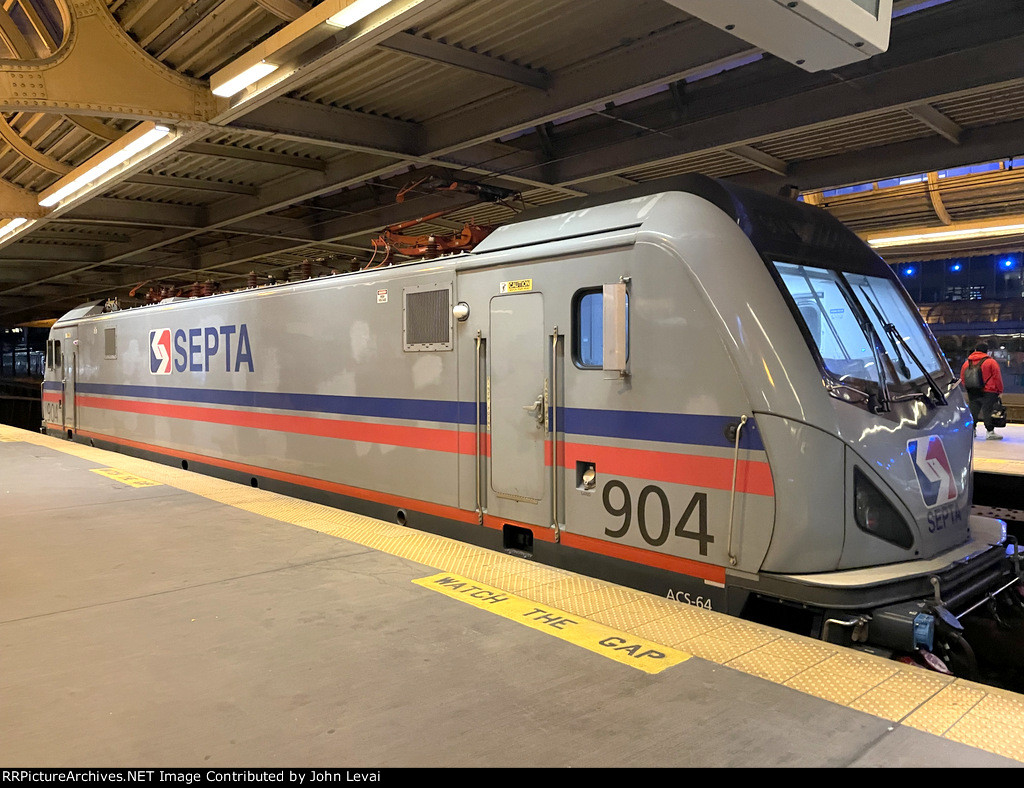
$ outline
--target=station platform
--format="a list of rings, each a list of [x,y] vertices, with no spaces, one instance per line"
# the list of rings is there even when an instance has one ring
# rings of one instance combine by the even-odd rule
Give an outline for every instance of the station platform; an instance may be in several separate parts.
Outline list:
[[[1024,424],[1009,424],[996,430],[1003,440],[992,441],[984,439],[985,431],[983,427],[978,428],[979,436],[975,439],[973,463],[975,513],[1005,520],[1011,524],[1011,532],[1024,533],[1024,454]]]
[[[370,518],[0,425],[0,767],[936,767],[1015,766],[1024,763],[1024,697],[740,621],[715,613]]]
[[[985,428],[980,427],[974,445],[974,470],[995,473],[1002,473],[1024,477],[1024,424],[1008,424],[995,432],[1004,438],[994,441],[984,439]]]

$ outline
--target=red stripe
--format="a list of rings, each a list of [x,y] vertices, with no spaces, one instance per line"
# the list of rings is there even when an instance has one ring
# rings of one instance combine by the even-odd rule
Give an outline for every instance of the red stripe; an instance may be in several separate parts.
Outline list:
[[[593,463],[598,473],[607,476],[620,476],[731,491],[733,478],[733,459],[636,449],[572,443],[558,445],[562,468],[575,470],[577,461]],[[770,468],[767,462],[742,460],[736,464],[736,488],[739,493],[773,496],[774,491]],[[546,450],[546,464],[550,467],[550,444]]]
[[[471,455],[477,453],[475,432],[403,426],[181,405],[88,396],[79,396],[79,406],[298,434]],[[577,461],[595,463],[598,473],[722,490],[732,490],[733,460],[726,458],[616,447],[560,442],[558,446],[561,468],[575,469]],[[736,488],[739,493],[773,496],[774,490],[769,465],[762,461],[740,460],[736,466]],[[485,434],[481,442],[484,455],[490,456],[490,437]],[[545,464],[551,466],[551,441],[546,441]]]
[[[50,402],[63,402],[63,394],[59,393],[48,392],[44,392],[42,396],[43,401]]]
[[[561,543],[565,546],[602,554],[630,562],[642,564],[719,583],[725,584],[725,569],[722,567],[634,547],[612,543],[586,536],[564,532],[561,537]]]
[[[212,423],[372,443],[442,451],[475,454],[474,435],[455,431],[432,428],[419,428],[308,417],[241,411],[128,400],[79,396],[78,406]]]

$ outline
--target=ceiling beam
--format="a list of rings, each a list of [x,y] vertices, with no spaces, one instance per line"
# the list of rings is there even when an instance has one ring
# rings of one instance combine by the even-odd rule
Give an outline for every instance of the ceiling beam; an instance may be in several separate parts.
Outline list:
[[[286,21],[293,21],[301,16],[309,10],[309,5],[301,0],[256,0],[258,5],[273,14]]]
[[[4,223],[9,219],[20,217],[30,219],[39,219],[46,215],[47,211],[39,206],[36,193],[16,186],[5,180],[0,179],[0,224]]]
[[[943,138],[918,139],[832,156],[792,163],[785,180],[766,172],[743,174],[730,180],[772,193],[787,182],[798,184],[801,190],[809,191],[939,170],[1005,158],[1021,152],[1024,135],[1024,119],[1000,124],[965,130],[959,146],[951,147]]]
[[[151,227],[194,229],[205,227],[205,208],[201,207],[104,197],[97,197],[71,209],[53,222],[96,223],[111,225],[141,225]]]
[[[149,185],[182,189],[203,192],[210,192],[228,194],[240,194],[255,196],[259,190],[254,186],[178,176],[156,175],[144,173],[139,173],[127,179],[126,183]]]
[[[28,64],[20,62],[0,64],[0,112],[59,112],[73,108],[74,114],[162,121],[204,121],[216,113],[219,104],[205,83],[187,77],[168,67],[141,48],[111,16],[103,0],[77,0],[66,5],[72,19],[66,41],[51,57]]]
[[[0,266],[17,265],[38,262],[55,262],[59,261],[85,263],[99,263],[102,259],[102,251],[100,246],[88,245],[72,245],[48,243],[31,243],[19,242],[5,248],[0,259]]]
[[[233,129],[269,133],[280,139],[292,140],[342,149],[416,156],[422,146],[422,128],[416,124],[291,98],[279,98],[253,110],[229,125]]]
[[[551,83],[551,77],[545,72],[519,65],[470,50],[406,32],[401,32],[383,41],[380,47],[415,57],[469,71],[475,74],[497,78],[513,84],[543,91],[548,89]]]
[[[959,144],[963,128],[928,103],[924,103],[904,108],[905,111],[954,144]]]
[[[326,167],[325,163],[321,160],[270,152],[236,145],[201,142],[194,142],[183,147],[181,152],[224,159],[249,161],[256,163],[300,169],[319,171],[324,171]]]
[[[434,165],[467,173],[473,176],[500,177],[511,188],[518,186],[554,188],[574,197],[588,192],[582,190],[556,187],[545,181],[519,175],[516,171],[542,163],[537,154],[498,142],[488,141],[463,151],[457,151],[434,157],[421,155],[423,144],[423,128],[418,124],[378,117],[306,101],[288,98],[275,100],[230,125],[242,131],[271,134],[276,138],[394,157],[404,162],[427,166]]]
[[[783,160],[747,145],[738,145],[726,149],[727,153],[748,163],[783,176],[787,174],[788,164]]]
[[[756,50],[725,32],[712,28],[697,20],[688,20],[565,72],[552,74],[549,89],[543,94],[528,90],[494,96],[472,104],[427,126],[426,153],[433,157],[553,120],[616,100],[643,89],[671,82]]]
[[[1024,78],[1024,59],[1017,56],[1024,45],[1024,35],[1016,35],[1006,40],[990,41],[963,50],[838,81],[831,80],[815,88],[766,100],[765,96],[779,96],[773,85],[762,83],[733,98],[737,101],[732,110],[660,129],[660,133],[627,139],[545,166],[562,185],[574,185],[612,173],[618,173],[677,156],[755,144],[768,138],[841,121],[848,124],[875,114],[948,98],[999,82],[1009,82]]]
[[[0,137],[6,142],[21,156],[37,166],[57,175],[63,175],[71,171],[72,167],[34,148],[28,141],[24,139],[14,127],[10,125],[6,119],[0,116]]]
[[[32,47],[9,13],[5,8],[0,8],[0,39],[18,60],[32,60],[37,56]]]
[[[952,224],[953,220],[943,202],[940,190],[940,185],[937,171],[930,171],[927,175],[928,195],[936,216],[943,224],[947,225]]]
[[[33,29],[43,43],[47,51],[51,54],[56,51],[60,43],[51,32],[46,22],[42,17],[31,0],[27,0],[19,2],[19,6],[26,16]]]

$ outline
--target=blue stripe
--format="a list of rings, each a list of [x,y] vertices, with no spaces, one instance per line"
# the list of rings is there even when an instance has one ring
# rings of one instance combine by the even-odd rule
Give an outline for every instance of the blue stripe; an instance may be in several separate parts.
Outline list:
[[[79,393],[223,405],[244,408],[275,409],[397,419],[403,419],[458,424],[474,424],[472,403],[445,401],[379,398],[325,395],[149,386],[80,383],[76,389]]]
[[[735,442],[728,437],[728,429],[739,424],[739,418],[734,416],[721,416],[568,408],[559,408],[560,425],[566,433],[595,436],[683,444],[729,447],[735,447]],[[754,419],[748,419],[740,434],[740,448],[751,450],[765,450]]]
[[[376,418],[402,419],[464,425],[475,425],[474,403],[465,402],[286,393],[111,384],[78,383],[77,393],[221,405],[236,407],[299,411]],[[727,436],[728,427],[738,425],[738,417],[572,408],[558,408],[559,426],[567,434],[682,444],[728,447],[735,445]],[[764,446],[755,422],[750,419],[741,431],[741,449],[763,450]],[[486,423],[486,405],[480,404],[480,420]]]
[[[63,383],[58,381],[47,381],[43,383],[43,390],[62,390],[63,386]]]

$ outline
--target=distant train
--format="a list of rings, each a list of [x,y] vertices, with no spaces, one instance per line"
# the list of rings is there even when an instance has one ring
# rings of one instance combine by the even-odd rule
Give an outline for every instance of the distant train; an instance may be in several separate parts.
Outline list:
[[[51,329],[43,394],[45,432],[318,501],[615,581],[678,600],[884,653],[913,655],[935,667],[973,676],[976,665],[963,629],[984,614],[983,633],[1020,612],[1020,572],[1001,522],[970,516],[973,424],[961,390],[914,305],[884,261],[825,211],[698,176],[687,176],[549,207],[496,230],[471,253],[109,312],[101,301],[72,310]]]

